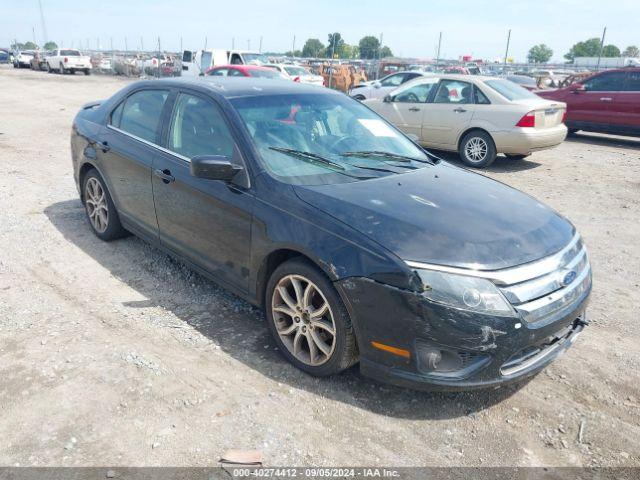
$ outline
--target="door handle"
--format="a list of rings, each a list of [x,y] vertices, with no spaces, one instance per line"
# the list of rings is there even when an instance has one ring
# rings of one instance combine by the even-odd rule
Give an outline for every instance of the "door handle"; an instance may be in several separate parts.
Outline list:
[[[111,148],[108,143],[107,141],[103,141],[100,143],[100,147],[103,153],[104,153],[108,152]]]
[[[414,112],[416,112],[420,111],[420,108],[415,107],[411,107],[407,110]]]
[[[601,96],[600,101],[604,101],[607,102],[612,101],[612,98],[610,97],[602,97]]]
[[[453,110],[453,111],[457,113],[463,113],[467,111],[466,109],[459,107]]]
[[[166,184],[170,183],[174,181],[175,181],[175,177],[171,175],[171,174],[170,170],[166,169],[165,170],[155,169],[153,174],[162,179],[162,181]]]

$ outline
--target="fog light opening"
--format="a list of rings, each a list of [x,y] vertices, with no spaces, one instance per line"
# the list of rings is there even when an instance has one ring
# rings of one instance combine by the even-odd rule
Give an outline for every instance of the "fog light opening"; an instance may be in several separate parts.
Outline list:
[[[450,351],[432,348],[421,349],[420,353],[422,366],[428,371],[435,372],[450,372],[458,370],[463,367],[463,360],[457,353]]]

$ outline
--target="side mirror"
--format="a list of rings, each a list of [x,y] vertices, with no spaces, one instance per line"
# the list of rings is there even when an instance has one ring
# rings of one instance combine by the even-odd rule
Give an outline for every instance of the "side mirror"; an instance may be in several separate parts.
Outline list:
[[[393,97],[392,96],[388,94],[383,98],[383,102],[386,103],[391,103],[393,101]]]
[[[581,84],[576,84],[571,88],[571,92],[575,94],[579,94],[579,93],[587,91],[587,89],[585,85]]]
[[[213,180],[219,180],[227,182],[231,181],[239,172],[243,170],[242,166],[236,165],[231,162],[230,157],[219,155],[199,155],[191,158],[190,169],[191,175],[198,178]]]
[[[380,88],[381,88],[381,83],[377,81],[375,82],[374,82],[372,86],[377,89]]]

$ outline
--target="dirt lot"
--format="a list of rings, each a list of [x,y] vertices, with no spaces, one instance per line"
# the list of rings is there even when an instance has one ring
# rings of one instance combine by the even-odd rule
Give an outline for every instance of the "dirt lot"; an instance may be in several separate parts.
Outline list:
[[[266,465],[575,465],[640,466],[640,140],[580,135],[551,150],[514,163],[500,158],[486,174],[535,195],[571,219],[582,233],[590,252],[595,284],[590,311],[591,323],[573,349],[539,376],[522,387],[469,394],[427,394],[378,385],[358,375],[357,368],[333,379],[320,380],[304,375],[281,358],[269,336],[260,312],[134,237],[104,244],[90,232],[73,182],[69,148],[70,122],[84,102],[109,96],[126,83],[116,78],[53,75],[1,66],[0,77],[0,465],[129,465],[214,466],[222,453],[229,448],[262,449]]]

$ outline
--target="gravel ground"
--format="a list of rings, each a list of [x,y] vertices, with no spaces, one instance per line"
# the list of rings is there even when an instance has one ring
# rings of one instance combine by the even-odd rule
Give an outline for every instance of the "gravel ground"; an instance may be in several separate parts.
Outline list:
[[[266,329],[262,313],[134,237],[106,244],[91,234],[73,182],[69,148],[70,124],[81,104],[111,95],[127,82],[117,78],[51,75],[1,66],[0,79],[0,465],[109,465],[214,466],[222,453],[231,448],[263,450],[266,465],[523,466],[640,466],[640,335],[638,329],[640,297],[640,140],[581,134],[552,150],[535,154],[525,161],[498,159],[486,174],[527,192],[552,206],[576,223],[590,251],[595,283],[590,310],[591,324],[570,351],[525,386],[468,394],[428,394],[379,385],[360,376],[356,368],[332,379],[316,380],[291,367],[276,351]]]

